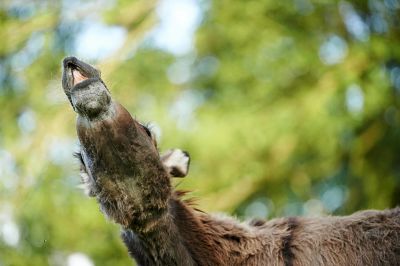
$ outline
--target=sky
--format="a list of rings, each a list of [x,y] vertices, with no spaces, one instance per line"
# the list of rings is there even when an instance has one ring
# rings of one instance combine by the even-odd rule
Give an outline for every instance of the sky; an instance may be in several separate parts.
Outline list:
[[[156,11],[159,21],[149,33],[146,37],[153,46],[177,56],[190,53],[194,49],[193,40],[194,34],[202,19],[202,12],[199,1],[195,0],[161,0],[157,6]],[[95,15],[86,19],[83,23],[75,43],[76,53],[78,57],[88,60],[99,60],[104,59],[110,56],[120,48],[121,48],[125,40],[127,32],[123,27],[106,25],[99,16]]]

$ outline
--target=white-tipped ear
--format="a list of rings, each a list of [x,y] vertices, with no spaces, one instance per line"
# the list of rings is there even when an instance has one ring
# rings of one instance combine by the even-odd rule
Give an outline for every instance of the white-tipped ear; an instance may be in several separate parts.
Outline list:
[[[188,173],[190,162],[190,158],[189,154],[185,151],[178,149],[172,149],[163,153],[160,157],[162,162],[169,173],[172,177],[185,177]]]

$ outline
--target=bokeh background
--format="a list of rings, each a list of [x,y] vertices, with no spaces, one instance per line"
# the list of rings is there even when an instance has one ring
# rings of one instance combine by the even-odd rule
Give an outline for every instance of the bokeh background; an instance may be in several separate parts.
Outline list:
[[[60,266],[133,265],[120,241],[118,226],[106,221],[98,209],[95,200],[85,197],[79,189],[78,165],[72,156],[78,145],[74,127],[75,115],[61,89],[61,59],[68,55],[74,55],[100,67],[103,78],[115,97],[143,122],[150,122],[159,139],[161,151],[174,146],[190,151],[192,162],[189,177],[174,182],[179,188],[192,190],[200,208],[208,212],[226,212],[244,219],[251,217],[270,218],[278,216],[303,215],[348,214],[360,209],[393,207],[400,203],[400,0],[364,0],[344,1],[322,0],[253,1],[213,0],[104,0],[94,1],[72,0],[1,0],[0,9],[0,265],[49,265]]]

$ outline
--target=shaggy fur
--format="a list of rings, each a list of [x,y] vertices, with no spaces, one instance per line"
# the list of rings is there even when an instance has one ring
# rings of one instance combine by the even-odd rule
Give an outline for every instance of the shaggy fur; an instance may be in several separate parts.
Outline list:
[[[209,215],[195,209],[181,198],[182,193],[172,190],[169,173],[163,164],[152,140],[144,128],[120,105],[112,100],[96,69],[74,58],[65,58],[64,63],[64,89],[78,115],[77,130],[82,149],[78,155],[81,160],[83,173],[92,193],[97,199],[103,212],[111,219],[122,226],[122,238],[126,245],[131,256],[141,265],[286,265],[400,265],[400,209],[381,211],[361,211],[350,216],[314,218],[293,217],[274,219],[270,221],[254,220],[247,223],[240,223],[232,218]]]

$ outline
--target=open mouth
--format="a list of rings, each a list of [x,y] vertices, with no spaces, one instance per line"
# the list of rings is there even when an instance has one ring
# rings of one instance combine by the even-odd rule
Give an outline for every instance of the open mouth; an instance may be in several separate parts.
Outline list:
[[[72,82],[72,86],[74,86],[83,81],[88,79],[88,77],[87,77],[79,71],[79,69],[75,67],[72,67],[71,70]]]
[[[68,70],[70,78],[70,83],[71,87],[73,87],[82,82],[85,80],[89,79],[78,66],[71,62],[69,63],[68,64]]]
[[[86,63],[79,60],[75,57],[66,57],[63,61],[63,77],[62,82],[64,91],[70,101],[71,105],[75,108],[78,102],[86,104],[90,101],[94,99],[95,100],[104,94],[104,91],[108,91],[100,77],[100,72],[92,66]],[[110,97],[106,97],[105,96],[106,100]]]
[[[83,82],[84,81],[98,76],[97,74],[97,70],[95,69],[91,66],[90,65],[80,61],[77,58],[73,57],[66,57],[63,62],[65,79],[64,81],[66,81],[66,86],[70,88],[66,90],[68,91],[72,90],[75,86]]]

